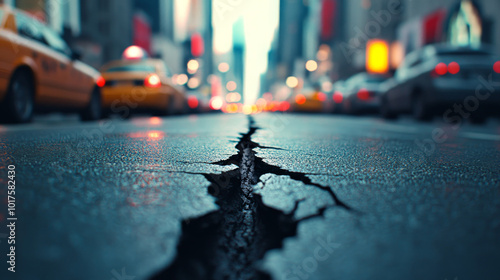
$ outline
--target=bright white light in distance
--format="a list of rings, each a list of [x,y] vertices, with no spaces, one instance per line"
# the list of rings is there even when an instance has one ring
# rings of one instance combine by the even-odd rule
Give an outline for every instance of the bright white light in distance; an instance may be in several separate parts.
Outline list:
[[[219,96],[216,96],[211,99],[210,104],[211,108],[215,110],[220,110],[222,107],[224,103],[223,98]]]
[[[235,91],[237,89],[237,85],[236,82],[232,81],[229,81],[226,85],[226,89],[229,91]]]
[[[197,88],[200,84],[200,80],[198,78],[194,77],[190,79],[189,79],[188,83],[188,87],[192,89]]]
[[[312,72],[317,70],[318,66],[317,62],[313,60],[309,60],[307,61],[305,66],[308,71]]]
[[[230,67],[228,63],[224,62],[223,62],[219,64],[218,69],[220,72],[225,73],[229,71]]]
[[[197,70],[198,72],[199,66],[199,62],[196,60],[193,59],[191,60],[187,63],[187,68],[189,73],[192,74],[196,73]]]
[[[188,76],[185,74],[179,74],[176,79],[178,85],[185,85],[188,81]]]
[[[299,82],[297,78],[293,76],[291,76],[287,78],[286,83],[288,87],[293,88],[297,87]]]

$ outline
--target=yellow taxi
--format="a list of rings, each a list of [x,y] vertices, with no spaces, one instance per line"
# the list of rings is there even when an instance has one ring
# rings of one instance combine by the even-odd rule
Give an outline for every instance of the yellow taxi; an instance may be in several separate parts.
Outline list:
[[[24,12],[0,4],[0,116],[7,121],[18,123],[30,122],[35,110],[51,110],[79,112],[82,120],[95,120],[101,118],[100,91],[96,84],[100,72],[79,61],[79,55],[71,50],[63,39],[53,30]]]
[[[325,110],[326,106],[325,102],[327,98],[326,94],[317,90],[306,92],[301,92],[293,96],[291,101],[290,99],[291,110],[295,112],[322,112]]]
[[[141,48],[137,46],[130,46],[124,51],[122,60],[113,61],[105,65],[101,68],[101,78],[97,83],[101,87],[103,108],[109,113],[117,113],[123,115],[128,115],[132,111],[144,111],[153,113],[162,116],[171,114],[182,113],[187,110],[187,100],[185,94],[174,86],[170,78],[169,70],[163,61],[159,59],[148,58],[147,53]]]

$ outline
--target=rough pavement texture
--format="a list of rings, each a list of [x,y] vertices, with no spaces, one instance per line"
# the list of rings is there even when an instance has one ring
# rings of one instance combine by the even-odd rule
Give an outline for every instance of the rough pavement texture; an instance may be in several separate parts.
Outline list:
[[[18,245],[18,272],[13,279],[118,279],[132,276],[136,279],[148,279],[154,275],[180,275],[187,270],[200,279],[207,273],[219,278],[308,279],[499,279],[500,246],[500,130],[497,122],[482,126],[464,126],[457,130],[440,123],[420,124],[405,120],[390,123],[373,118],[273,114],[255,116],[251,126],[245,116],[221,115],[164,118],[135,118],[131,120],[83,124],[78,122],[39,121],[30,125],[0,126],[0,184],[6,184],[6,165],[15,162],[17,171]],[[439,144],[431,140],[436,127],[446,132],[447,139]],[[4,253],[6,242],[1,242],[0,247]]]

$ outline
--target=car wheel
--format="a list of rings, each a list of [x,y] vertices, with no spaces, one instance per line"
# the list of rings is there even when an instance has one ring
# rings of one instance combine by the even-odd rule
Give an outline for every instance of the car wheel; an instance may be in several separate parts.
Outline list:
[[[4,104],[5,108],[3,111],[4,116],[7,121],[17,123],[26,123],[32,121],[34,110],[34,85],[32,77],[28,71],[18,70],[12,77],[8,90],[6,99]]]
[[[412,111],[413,115],[414,118],[420,121],[427,121],[431,120],[432,116],[431,111],[428,105],[425,101],[424,96],[421,94],[416,94],[413,99],[412,101],[413,105]]]
[[[395,119],[398,117],[396,113],[390,110],[390,108],[387,100],[384,98],[381,103],[380,112],[383,118],[386,119]]]
[[[95,88],[92,93],[90,102],[89,103],[85,109],[80,113],[80,117],[82,121],[93,121],[98,120],[102,118],[102,112],[101,97],[100,92],[98,88]]]

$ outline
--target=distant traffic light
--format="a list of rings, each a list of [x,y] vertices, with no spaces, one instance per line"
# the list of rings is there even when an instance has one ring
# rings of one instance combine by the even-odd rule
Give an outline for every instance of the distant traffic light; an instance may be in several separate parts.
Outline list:
[[[389,70],[389,49],[388,44],[386,41],[378,39],[374,39],[367,42],[366,53],[366,71],[370,73],[383,74],[387,73]]]
[[[192,56],[196,57],[200,57],[203,56],[204,52],[204,41],[202,36],[198,33],[194,33],[191,37],[191,52]]]

